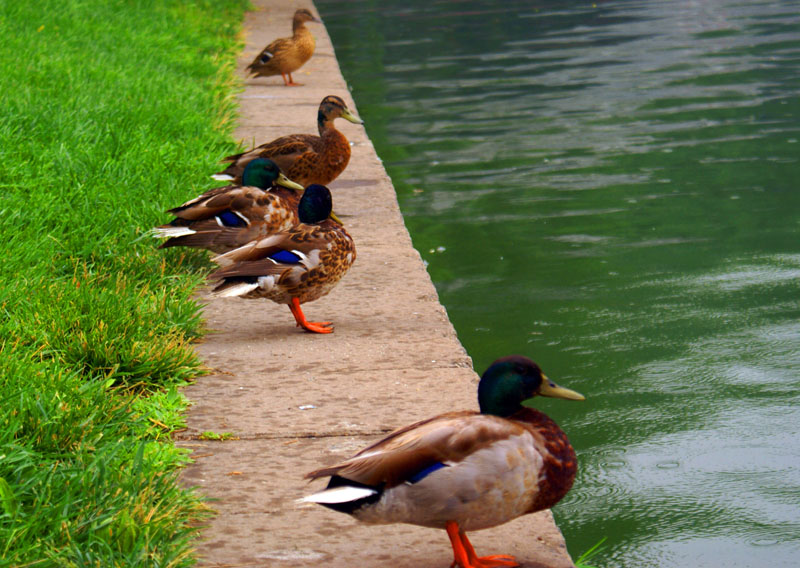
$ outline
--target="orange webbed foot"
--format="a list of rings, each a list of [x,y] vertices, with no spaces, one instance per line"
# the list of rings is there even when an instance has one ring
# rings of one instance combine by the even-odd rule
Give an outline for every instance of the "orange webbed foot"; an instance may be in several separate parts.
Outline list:
[[[519,564],[513,556],[507,555],[494,555],[482,557],[477,556],[472,546],[465,533],[461,530],[456,522],[451,521],[446,523],[445,527],[451,542],[454,554],[454,560],[450,568],[488,568],[511,567],[519,566]]]
[[[305,325],[297,324],[298,327],[301,327],[307,331],[316,333],[320,333],[324,334],[333,332],[332,322],[311,322],[307,321]]]
[[[507,555],[491,555],[489,556],[472,558],[474,568],[485,568],[508,567],[516,567],[520,565],[513,556]]]
[[[479,557],[476,556],[468,559],[469,564],[463,566],[459,564],[454,560],[450,568],[486,568],[515,567],[520,566],[519,562],[512,556],[508,555],[489,555],[491,556]]]
[[[332,322],[311,322],[307,320],[300,306],[299,298],[292,298],[289,307],[296,320],[298,327],[301,327],[307,331],[315,333],[326,334],[333,332]]]

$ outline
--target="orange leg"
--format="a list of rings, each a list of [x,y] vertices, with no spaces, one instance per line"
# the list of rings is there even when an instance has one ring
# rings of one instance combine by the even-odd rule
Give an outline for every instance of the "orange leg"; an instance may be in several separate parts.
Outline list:
[[[475,552],[465,533],[461,531],[457,523],[453,521],[448,521],[445,526],[448,536],[450,539],[454,554],[454,559],[451,568],[486,568],[511,567],[520,566],[513,556],[505,555],[495,555],[483,557],[478,557]]]
[[[307,321],[303,312],[298,298],[292,298],[289,307],[297,322],[297,326],[311,332],[320,333],[333,333],[332,322],[311,322]]]

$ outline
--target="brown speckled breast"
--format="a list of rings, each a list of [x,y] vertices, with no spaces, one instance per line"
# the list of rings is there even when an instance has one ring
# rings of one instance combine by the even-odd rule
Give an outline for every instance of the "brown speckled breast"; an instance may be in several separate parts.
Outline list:
[[[533,409],[526,409],[512,416],[511,419],[525,426],[533,434],[544,460],[543,468],[540,473],[539,492],[531,506],[528,513],[550,508],[557,503],[565,496],[572,486],[577,472],[577,461],[575,453],[566,435],[555,422],[543,413]]]

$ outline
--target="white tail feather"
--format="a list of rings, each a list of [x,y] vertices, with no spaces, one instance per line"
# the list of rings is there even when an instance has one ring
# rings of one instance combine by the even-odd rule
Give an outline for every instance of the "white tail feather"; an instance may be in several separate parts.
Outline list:
[[[376,494],[379,492],[373,489],[347,486],[340,486],[334,488],[325,490],[303,498],[298,501],[324,504],[345,503],[359,500]]]
[[[225,289],[215,293],[214,295],[218,297],[234,297],[243,295],[259,287],[257,283],[244,283],[244,282],[229,287]]]
[[[156,227],[151,230],[151,235],[155,238],[168,238],[184,236],[195,234],[196,231],[193,230],[188,227],[178,227],[180,226],[173,227],[170,226],[166,227]]]
[[[231,181],[235,179],[234,177],[228,174],[215,174],[211,176],[211,178],[220,181]]]

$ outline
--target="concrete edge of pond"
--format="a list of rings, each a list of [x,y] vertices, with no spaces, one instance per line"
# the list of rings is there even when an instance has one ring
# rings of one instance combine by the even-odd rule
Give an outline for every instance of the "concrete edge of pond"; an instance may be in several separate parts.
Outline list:
[[[297,499],[324,485],[305,483],[303,473],[342,459],[394,428],[452,409],[476,408],[477,377],[404,225],[391,182],[363,128],[340,119],[336,125],[351,141],[353,153],[348,168],[331,186],[336,210],[356,242],[358,257],[355,265],[331,294],[303,307],[310,320],[333,320],[336,332],[323,336],[300,331],[287,308],[270,302],[202,297],[208,327],[213,331],[195,348],[213,372],[183,390],[191,402],[187,430],[178,436],[177,445],[191,449],[194,462],[183,473],[183,480],[208,497],[215,512],[197,544],[200,566],[325,566],[347,568],[358,564],[398,568],[449,567],[453,557],[445,532],[405,525],[367,526],[322,507],[297,503]],[[324,95],[337,94],[356,110],[338,65],[330,40],[322,24],[307,23],[318,43],[313,59],[292,76],[303,87],[285,87],[280,77],[248,79],[239,99],[242,117],[236,134],[247,146],[297,132],[316,133],[316,110]],[[549,510],[469,535],[479,554],[513,553],[528,568],[565,568],[574,566]],[[299,7],[315,8],[309,3],[254,0],[255,10],[245,17],[246,46],[238,61],[239,73],[270,40],[291,35],[291,15]],[[215,441],[200,439],[203,432],[231,433],[234,439]]]

